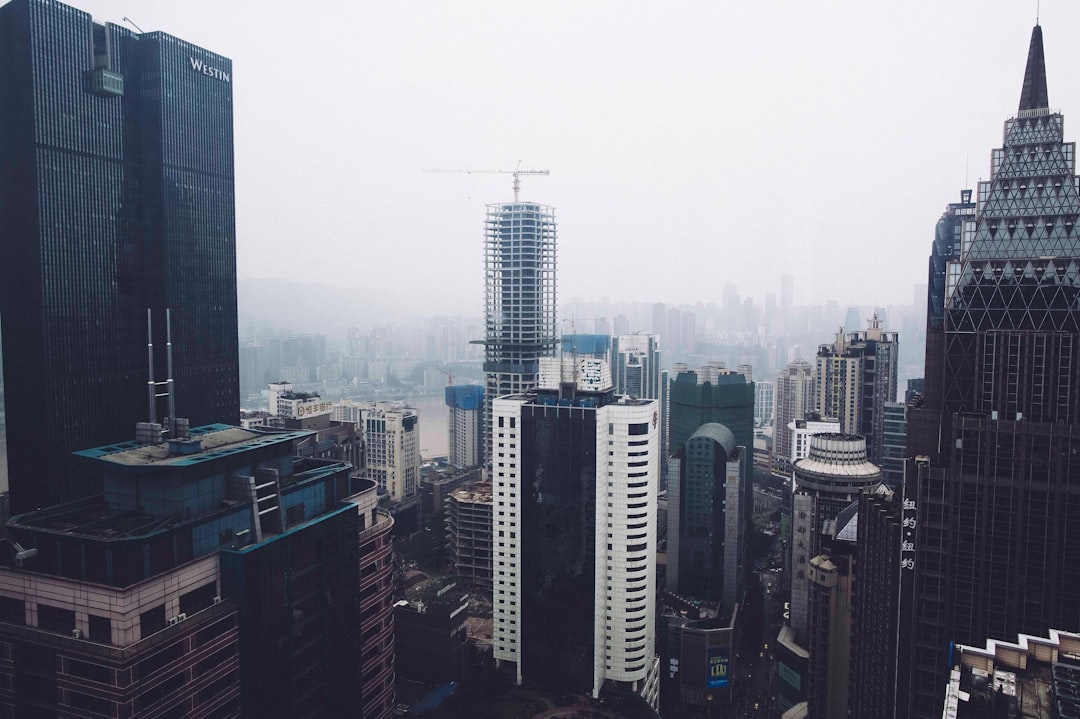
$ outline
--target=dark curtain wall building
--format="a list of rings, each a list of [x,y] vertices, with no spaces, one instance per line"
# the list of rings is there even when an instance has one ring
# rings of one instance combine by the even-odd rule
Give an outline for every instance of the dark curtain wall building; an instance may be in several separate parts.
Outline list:
[[[162,32],[138,34],[113,24],[96,24],[88,14],[51,0],[13,0],[0,8],[0,251],[0,316],[2,320],[7,433],[12,510],[20,513],[101,490],[95,474],[79,470],[70,453],[130,435],[134,422],[148,419],[147,310],[151,310],[156,357],[154,379],[166,381],[165,310],[171,308],[176,412],[192,425],[239,421],[233,158],[232,61]]]
[[[987,639],[1012,640],[1021,633],[1045,636],[1049,629],[1080,630],[1080,536],[1074,516],[1080,507],[1080,345],[1080,240],[1076,225],[1080,212],[1075,163],[1075,144],[1064,140],[1064,116],[1049,107],[1041,26],[1032,35],[1018,114],[1005,121],[1002,147],[991,152],[991,179],[979,183],[976,215],[956,216],[968,203],[951,206],[939,226],[931,266],[924,406],[909,410],[904,540],[914,542],[901,571],[915,583],[901,627],[913,656],[911,673],[902,675],[897,701],[917,717],[941,716],[950,642],[982,645]],[[944,268],[944,308],[940,315],[933,306]],[[961,220],[958,252],[955,243],[955,221]]]

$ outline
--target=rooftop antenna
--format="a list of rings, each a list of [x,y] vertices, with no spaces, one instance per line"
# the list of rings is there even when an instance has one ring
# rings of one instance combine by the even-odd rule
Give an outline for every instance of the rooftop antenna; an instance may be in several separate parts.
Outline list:
[[[147,312],[148,348],[148,380],[147,384],[148,396],[148,409],[149,421],[152,425],[157,423],[157,400],[163,397],[167,398],[167,415],[165,419],[168,429],[172,430],[175,417],[175,407],[171,334],[171,310],[166,309],[166,328],[167,380],[159,382],[154,379],[154,357],[152,333],[152,312],[148,307]]]
[[[121,21],[129,24],[137,30],[139,34],[143,34],[144,32],[136,23],[129,18],[125,16]]]
[[[1037,0],[1036,26],[1040,25],[1039,24],[1040,12],[1040,0]]]
[[[175,409],[172,344],[171,339],[171,309],[166,308],[166,331],[167,371],[166,390],[168,397],[167,402],[168,420],[170,424],[170,430],[174,428],[171,426],[175,421],[176,414]]]
[[[147,385],[148,393],[148,421],[152,424],[156,423],[156,393],[157,385],[154,379],[154,365],[152,331],[152,316],[150,308],[147,308],[148,352],[148,381]]]

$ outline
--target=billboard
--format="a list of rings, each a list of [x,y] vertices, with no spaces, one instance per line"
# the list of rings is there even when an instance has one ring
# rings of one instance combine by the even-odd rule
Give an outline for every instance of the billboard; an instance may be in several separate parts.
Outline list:
[[[707,686],[710,688],[716,688],[728,686],[729,653],[729,647],[713,647],[708,649]]]

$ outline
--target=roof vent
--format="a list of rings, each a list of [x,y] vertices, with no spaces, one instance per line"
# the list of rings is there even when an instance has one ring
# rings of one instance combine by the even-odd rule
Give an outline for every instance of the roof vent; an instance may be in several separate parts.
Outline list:
[[[187,437],[182,438],[171,438],[168,443],[170,455],[178,455],[183,456],[198,453],[202,448],[201,440]]]

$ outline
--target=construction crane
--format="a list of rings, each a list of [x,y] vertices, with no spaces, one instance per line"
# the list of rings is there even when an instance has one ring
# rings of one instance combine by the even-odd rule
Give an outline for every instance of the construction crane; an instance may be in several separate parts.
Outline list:
[[[452,366],[449,371],[445,370],[440,367],[434,367],[435,370],[447,376],[447,386],[453,386],[453,381]]]
[[[424,170],[423,172],[478,174],[513,174],[513,181],[514,203],[519,202],[520,184],[520,175],[550,175],[549,169],[520,169],[520,160],[517,169],[513,170],[476,170],[436,169]]]

